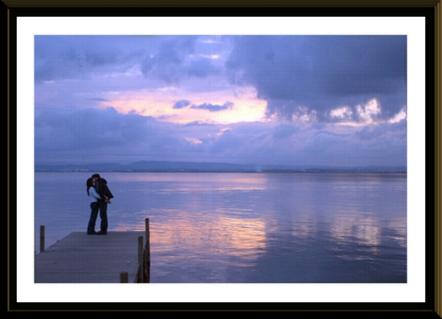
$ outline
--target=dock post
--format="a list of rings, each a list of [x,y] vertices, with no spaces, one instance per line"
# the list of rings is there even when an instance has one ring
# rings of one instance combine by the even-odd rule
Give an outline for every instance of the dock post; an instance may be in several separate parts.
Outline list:
[[[128,272],[121,272],[120,275],[120,283],[128,283]]]
[[[44,225],[40,225],[40,253],[44,252],[45,250],[45,227]]]
[[[143,236],[139,236],[138,239],[138,282],[143,282],[144,265],[143,258]]]
[[[145,231],[146,243],[144,253],[144,259],[145,269],[144,276],[145,282],[149,283],[150,281],[150,268],[151,264],[150,253],[150,231],[149,218],[145,218]]]

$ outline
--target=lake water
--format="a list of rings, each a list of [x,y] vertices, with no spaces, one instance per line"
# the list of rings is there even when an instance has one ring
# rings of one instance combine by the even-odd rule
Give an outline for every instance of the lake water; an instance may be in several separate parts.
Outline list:
[[[261,282],[284,283],[367,283],[386,283],[407,282],[406,203],[406,174],[280,173],[103,173],[115,197],[108,210],[109,231],[144,230],[144,218],[150,218],[152,261],[151,282],[221,283],[254,283]],[[74,231],[85,231],[89,216],[89,200],[86,195],[85,182],[90,173],[35,173],[35,229],[37,237],[39,224],[46,224],[47,246]]]

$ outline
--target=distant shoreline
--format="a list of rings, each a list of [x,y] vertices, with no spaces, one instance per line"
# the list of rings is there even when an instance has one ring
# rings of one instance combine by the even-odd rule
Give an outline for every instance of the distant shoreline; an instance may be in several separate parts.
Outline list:
[[[253,173],[260,174],[264,173],[287,174],[299,174],[303,173],[308,174],[335,174],[337,173],[346,174],[407,174],[407,171],[371,170],[338,170],[340,169],[332,170],[264,170],[242,170],[244,171],[236,170],[216,170],[218,171],[210,170],[44,170],[38,169],[40,170],[35,170],[35,173],[92,173],[96,172],[111,173],[248,173],[252,174]]]
[[[34,167],[36,172],[92,172],[147,173],[282,173],[286,174],[291,173],[397,173],[406,174],[407,170],[407,166],[375,166],[377,165],[369,166],[325,166],[317,165],[305,166],[269,164],[240,164],[216,162],[201,162],[157,161],[139,161],[130,163],[117,163],[103,162],[78,164],[72,163],[55,163],[51,164],[47,163],[35,163]]]

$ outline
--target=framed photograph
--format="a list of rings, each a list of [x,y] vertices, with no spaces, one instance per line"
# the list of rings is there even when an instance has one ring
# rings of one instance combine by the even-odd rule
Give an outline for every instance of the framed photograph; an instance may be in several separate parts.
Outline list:
[[[153,0],[96,2],[4,1],[1,5],[6,50],[4,100],[7,107],[8,153],[8,208],[6,217],[7,251],[7,297],[5,309],[9,312],[54,310],[61,311],[245,311],[410,313],[419,316],[441,317],[440,119],[440,1],[326,1],[238,1],[182,2]]]

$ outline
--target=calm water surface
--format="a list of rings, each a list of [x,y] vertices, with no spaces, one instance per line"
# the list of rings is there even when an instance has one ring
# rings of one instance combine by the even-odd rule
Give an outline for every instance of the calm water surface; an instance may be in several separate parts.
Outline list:
[[[355,174],[295,173],[291,174],[227,173],[104,173],[115,198],[108,211],[110,231],[144,230],[144,218],[149,217],[151,221],[152,282],[298,282],[321,283],[354,282],[406,282],[406,174]],[[35,222],[36,236],[40,224],[46,225],[47,245],[51,244],[73,231],[85,231],[89,216],[89,201],[86,195],[85,182],[90,173],[36,173],[35,186]]]

